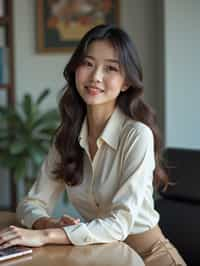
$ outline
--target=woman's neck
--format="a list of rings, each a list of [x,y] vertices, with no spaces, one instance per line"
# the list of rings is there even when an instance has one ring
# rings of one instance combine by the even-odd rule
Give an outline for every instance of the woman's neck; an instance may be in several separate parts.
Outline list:
[[[106,108],[105,105],[102,109],[102,106],[88,106],[87,109],[87,113],[88,131],[88,138],[91,140],[96,140],[101,134],[108,120],[112,114],[114,110],[114,106],[113,108]]]

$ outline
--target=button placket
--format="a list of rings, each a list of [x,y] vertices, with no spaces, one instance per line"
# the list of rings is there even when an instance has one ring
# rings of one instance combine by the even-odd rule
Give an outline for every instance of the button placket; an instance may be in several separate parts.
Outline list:
[[[94,201],[95,207],[95,208],[99,208],[100,206],[100,205],[96,198],[95,193],[96,195],[95,190],[95,180],[97,179],[96,170],[97,167],[96,166],[98,162],[98,159],[101,147],[99,147],[95,155],[94,159],[92,163],[93,173],[91,185],[91,193]]]
[[[90,156],[89,152],[87,152],[87,157],[89,164],[89,166],[91,171],[88,171],[88,175],[90,178],[89,177],[88,189],[88,193],[91,200],[92,205],[94,201],[93,189],[94,177],[94,170],[93,163]]]

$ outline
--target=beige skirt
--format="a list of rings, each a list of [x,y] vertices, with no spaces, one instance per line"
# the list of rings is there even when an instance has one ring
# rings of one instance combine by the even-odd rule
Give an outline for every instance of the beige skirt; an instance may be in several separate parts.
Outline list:
[[[187,266],[186,264],[176,249],[169,240],[165,238],[160,229],[158,225],[152,229],[140,234],[129,235],[125,241],[128,245],[136,251],[143,259],[146,266],[181,266]]]

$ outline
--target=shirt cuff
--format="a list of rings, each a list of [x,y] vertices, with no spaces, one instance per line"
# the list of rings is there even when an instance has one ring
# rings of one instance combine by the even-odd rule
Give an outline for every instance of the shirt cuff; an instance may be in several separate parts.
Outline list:
[[[20,223],[28,228],[32,228],[33,224],[40,218],[45,217],[50,217],[47,213],[41,210],[37,210],[39,209],[32,211],[31,212],[31,216],[30,213],[27,215],[26,215],[20,219]]]
[[[84,223],[80,223],[76,225],[72,225],[63,227],[63,228],[69,239],[73,245],[81,246],[95,243],[98,241],[92,235],[90,231],[88,230],[87,226],[88,225]]]

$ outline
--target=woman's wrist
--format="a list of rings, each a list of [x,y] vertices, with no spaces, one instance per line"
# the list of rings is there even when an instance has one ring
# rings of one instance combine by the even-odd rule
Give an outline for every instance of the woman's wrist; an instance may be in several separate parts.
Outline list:
[[[41,230],[42,233],[42,237],[44,245],[47,244],[72,244],[64,230],[61,228],[49,228],[51,229],[47,229]]]

